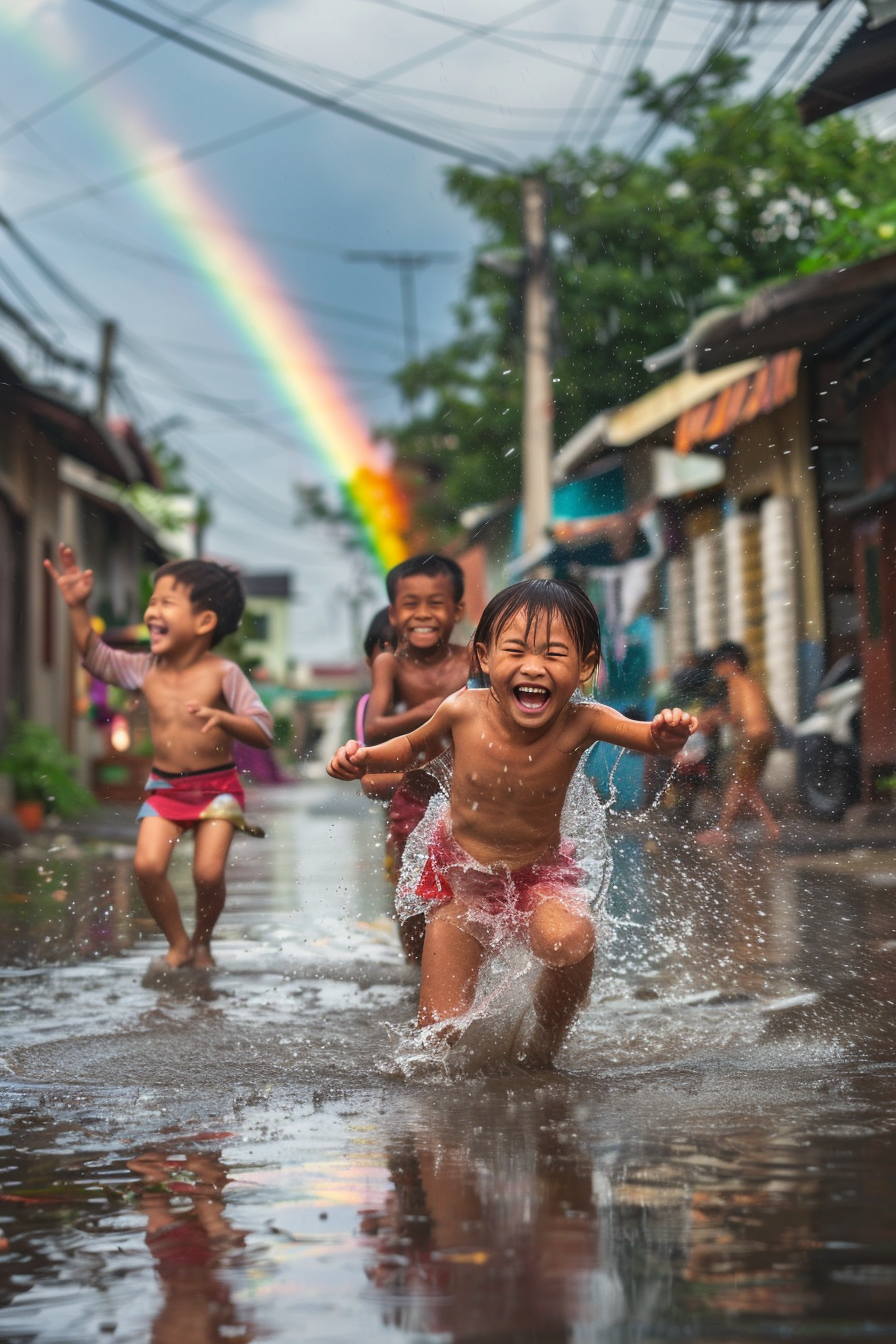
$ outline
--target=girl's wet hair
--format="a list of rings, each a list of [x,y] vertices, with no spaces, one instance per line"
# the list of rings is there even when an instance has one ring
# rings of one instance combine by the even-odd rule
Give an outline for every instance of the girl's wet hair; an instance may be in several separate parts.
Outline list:
[[[601,634],[598,613],[586,592],[575,582],[553,579],[534,579],[521,582],[504,589],[490,601],[483,612],[473,637],[472,672],[478,679],[484,676],[477,651],[480,645],[490,648],[495,644],[508,624],[522,611],[526,614],[526,638],[534,627],[544,619],[549,632],[552,619],[561,620],[572,639],[583,664],[592,655],[597,666],[601,657]]]

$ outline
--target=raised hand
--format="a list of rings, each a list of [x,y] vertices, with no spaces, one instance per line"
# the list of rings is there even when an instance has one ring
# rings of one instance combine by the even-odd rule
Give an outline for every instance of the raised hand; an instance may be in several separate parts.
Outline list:
[[[679,708],[665,708],[654,717],[651,724],[651,734],[658,750],[661,755],[673,756],[679,752],[697,727],[698,721],[695,717]]]
[[[327,767],[328,774],[337,779],[348,781],[361,778],[365,774],[368,749],[361,746],[356,740],[351,739],[337,751]]]
[[[92,591],[93,583],[93,570],[80,570],[73,549],[61,543],[58,547],[60,570],[57,570],[49,559],[45,559],[43,563],[44,568],[54,579],[68,607],[73,608],[85,605]]]

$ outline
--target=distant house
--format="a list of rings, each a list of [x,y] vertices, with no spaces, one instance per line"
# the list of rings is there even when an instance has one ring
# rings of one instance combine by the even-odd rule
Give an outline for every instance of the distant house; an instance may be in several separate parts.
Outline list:
[[[244,639],[244,655],[247,660],[257,660],[275,681],[286,684],[291,668],[291,626],[292,576],[288,572],[244,574],[244,583],[247,599],[242,628]]]
[[[866,684],[862,741],[866,797],[896,796],[896,558],[896,253],[763,289],[740,307],[704,315],[677,345],[653,358],[653,369],[682,363],[682,370],[632,404],[604,411],[580,429],[554,457],[553,526],[539,547],[520,555],[515,501],[466,514],[468,564],[483,580],[486,596],[507,580],[544,567],[584,582],[600,610],[607,651],[604,694],[620,705],[642,703],[672,673],[728,637],[745,644],[783,724],[792,725],[810,711],[822,671],[847,654],[860,657]]]
[[[549,563],[579,561],[583,577],[596,578],[588,543],[634,536],[634,524],[655,510],[663,546],[653,585],[638,582],[634,553],[623,556],[618,589],[638,598],[621,623],[641,612],[652,622],[652,674],[655,682],[726,637],[745,643],[781,720],[789,726],[810,710],[822,671],[846,654],[859,655],[866,681],[863,744],[867,796],[891,796],[896,786],[896,505],[896,345],[892,336],[896,295],[896,254],[810,276],[762,290],[740,308],[703,318],[674,350],[660,352],[655,367],[682,358],[685,370],[631,405],[598,416],[556,455],[555,478],[581,477],[624,454],[629,528],[622,519],[584,518],[572,529],[557,522]]]
[[[129,627],[140,621],[148,573],[169,556],[154,527],[128,500],[125,488],[138,485],[154,490],[161,486],[152,458],[133,431],[115,434],[93,414],[78,407],[60,392],[32,384],[0,350],[0,707],[0,738],[5,732],[10,710],[53,727],[68,748],[75,749],[86,763],[106,749],[102,736],[78,710],[84,683],[70,635],[66,610],[42,564],[63,540],[73,545],[80,561],[95,571],[92,611],[109,627]]]

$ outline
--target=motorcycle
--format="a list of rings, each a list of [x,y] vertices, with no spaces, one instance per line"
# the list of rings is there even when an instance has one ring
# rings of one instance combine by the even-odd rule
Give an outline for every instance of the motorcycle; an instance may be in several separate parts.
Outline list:
[[[794,728],[798,757],[798,786],[801,800],[812,816],[820,820],[832,822],[841,820],[849,806],[859,801],[861,794],[861,717],[863,685],[858,660],[852,655],[847,655],[836,662],[820,681],[816,695],[814,712]]]

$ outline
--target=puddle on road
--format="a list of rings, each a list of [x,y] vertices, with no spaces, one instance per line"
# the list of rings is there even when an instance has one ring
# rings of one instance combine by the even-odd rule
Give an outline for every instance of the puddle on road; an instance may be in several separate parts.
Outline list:
[[[891,1062],[896,992],[896,867],[887,851],[802,859],[752,853],[721,859],[678,846],[669,831],[617,835],[611,909],[616,921],[590,1004],[555,1074],[406,1082],[388,1074],[393,1027],[412,1015],[415,982],[401,961],[380,876],[382,816],[348,793],[308,785],[265,796],[268,842],[238,841],[219,951],[220,971],[177,992],[145,989],[139,981],[157,944],[132,892],[126,853],[41,854],[0,868],[0,1338],[13,1344],[109,1340],[188,1344],[216,1341],[602,1341],[896,1338],[896,1066]]]

